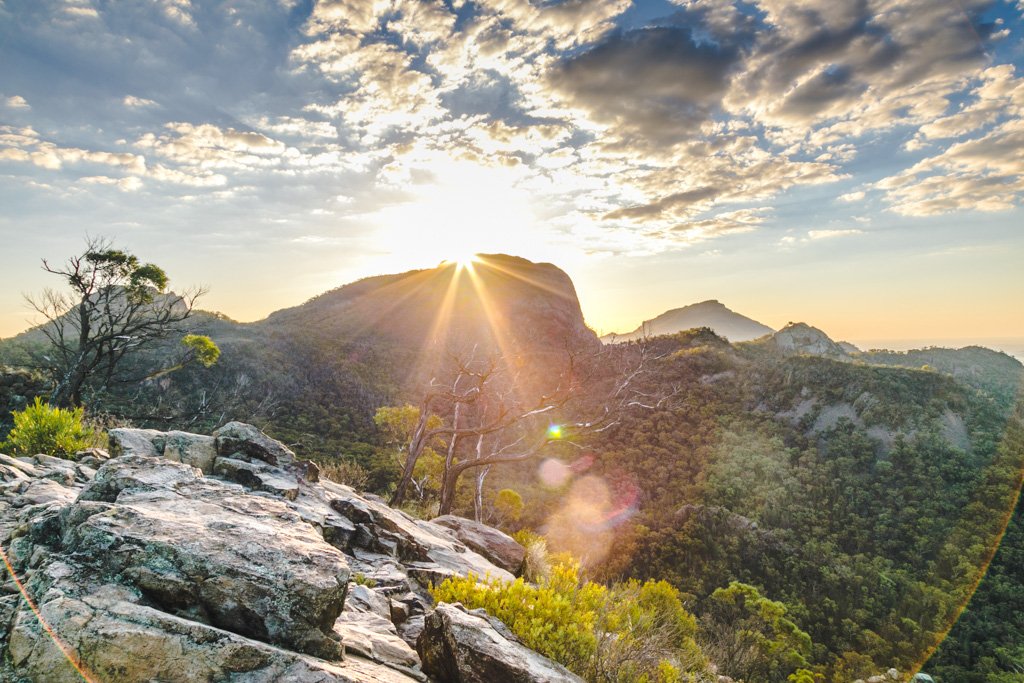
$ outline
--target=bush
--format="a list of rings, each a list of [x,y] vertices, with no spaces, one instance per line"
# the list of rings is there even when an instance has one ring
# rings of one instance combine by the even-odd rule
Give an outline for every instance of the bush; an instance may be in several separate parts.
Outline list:
[[[620,681],[693,681],[691,674],[704,670],[706,662],[695,642],[696,622],[683,608],[678,591],[664,582],[646,582],[630,581],[610,588],[588,581],[581,581],[576,564],[557,564],[551,568],[550,577],[533,586],[520,578],[511,583],[495,580],[481,582],[474,576],[449,578],[430,591],[437,602],[458,602],[471,609],[482,608],[506,624],[527,646],[556,661],[593,683],[616,683]]]
[[[100,445],[102,441],[102,434],[94,429],[83,424],[84,412],[82,408],[69,409],[53,408],[36,396],[33,404],[20,411],[13,412],[14,427],[10,432],[3,446],[16,455],[32,455],[40,453],[71,459],[77,451]]]
[[[551,565],[546,539],[542,536],[527,529],[523,529],[512,534],[513,539],[524,547],[526,551],[522,576],[527,582],[540,582],[550,577]]]

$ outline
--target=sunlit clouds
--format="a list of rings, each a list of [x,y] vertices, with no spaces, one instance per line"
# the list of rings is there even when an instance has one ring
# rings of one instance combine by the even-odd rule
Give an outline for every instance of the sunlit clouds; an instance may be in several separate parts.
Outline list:
[[[83,0],[8,0],[0,5],[5,71],[0,78],[0,176],[23,210],[45,222],[42,205],[78,216],[89,230],[102,231],[116,202],[120,220],[156,230],[158,218],[193,205],[190,225],[216,223],[223,234],[242,230],[260,244],[317,245],[383,265],[426,266],[460,253],[506,251],[538,258],[553,251],[569,259],[669,254],[728,237],[753,248],[778,243],[788,204],[813,195],[836,216],[862,210],[889,222],[973,212],[999,219],[1018,210],[1023,191],[1024,76],[1020,46],[1021,13],[1012,3],[975,0],[951,3],[926,0],[705,2],[694,0],[480,0],[340,0],[251,4],[168,0],[125,7]]]

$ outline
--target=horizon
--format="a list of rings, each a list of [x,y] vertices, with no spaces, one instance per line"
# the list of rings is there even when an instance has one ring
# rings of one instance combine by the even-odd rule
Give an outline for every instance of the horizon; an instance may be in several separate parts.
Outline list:
[[[944,348],[960,348],[968,346],[980,346],[1009,355],[1024,363],[1024,336],[1004,335],[991,336],[981,335],[967,335],[940,337],[916,336],[899,337],[866,335],[855,337],[839,337],[814,321],[792,317],[784,323],[772,324],[756,318],[717,298],[687,302],[638,321],[630,327],[611,331],[603,331],[592,323],[583,309],[584,322],[600,337],[615,334],[628,334],[655,318],[671,311],[707,302],[717,302],[732,312],[770,327],[777,331],[792,323],[804,323],[820,329],[835,341],[852,343],[862,351],[881,349],[895,351],[903,351],[926,348],[932,346]],[[333,291],[362,280],[379,276],[398,275],[434,269],[441,269],[453,264],[469,263],[484,260],[489,256],[507,256],[515,258],[526,258],[513,254],[465,254],[458,258],[446,259],[432,267],[416,268],[396,273],[377,273],[358,278],[271,311],[265,315],[248,320],[237,318],[226,311],[209,308],[201,304],[196,309],[211,313],[226,316],[234,322],[245,324],[266,320],[272,314],[283,309],[301,306],[320,295]],[[0,341],[11,338],[30,330],[34,326],[27,326],[9,335],[0,334]],[[557,263],[530,261],[534,263],[546,263],[559,267]]]
[[[556,264],[573,278],[587,322],[600,334],[628,331],[670,309],[713,298],[777,330],[789,320],[805,320],[838,339],[1024,338],[1024,275],[1024,212],[1024,10],[1014,1],[839,6],[824,0],[792,6],[762,0],[717,6],[656,0],[556,4],[431,2],[389,3],[285,2],[261,5],[179,2],[116,9],[87,0],[6,1],[0,7],[0,191],[4,266],[0,273],[0,339],[31,326],[21,295],[59,284],[38,267],[41,258],[60,262],[81,249],[86,234],[102,236],[167,270],[173,286],[208,285],[202,306],[248,322],[363,277],[429,266],[466,253],[509,253]]]

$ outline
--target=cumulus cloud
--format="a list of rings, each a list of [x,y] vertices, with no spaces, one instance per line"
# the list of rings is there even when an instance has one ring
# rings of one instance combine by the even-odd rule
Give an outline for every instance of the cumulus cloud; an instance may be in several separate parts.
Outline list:
[[[131,108],[148,107],[157,106],[156,102],[152,100],[131,95],[126,95],[123,100],[124,105]]]
[[[4,106],[11,109],[16,109],[27,110],[32,109],[23,96],[15,95],[3,99]]]
[[[972,209],[992,212],[1017,206],[1023,191],[1020,159],[1024,88],[1012,65],[997,63],[992,47],[1009,25],[985,22],[990,0],[945,3],[932,0],[752,0],[748,2],[675,0],[665,16],[639,23],[628,0],[321,0],[310,3],[227,4],[164,0],[113,13],[108,5],[87,0],[43,0],[17,17],[19,41],[59,63],[78,63],[88,54],[91,71],[74,74],[102,92],[105,105],[82,113],[50,92],[75,92],[75,78],[52,89],[15,86],[20,94],[0,100],[20,117],[49,105],[68,126],[0,130],[0,161],[18,168],[41,169],[92,184],[138,190],[186,188],[189,196],[257,187],[266,195],[291,191],[297,208],[358,217],[434,186],[445,164],[475,164],[483,174],[504,170],[511,191],[531,198],[551,225],[599,250],[621,251],[629,240],[655,250],[756,230],[774,218],[769,208],[784,193],[850,178],[861,170],[856,156],[880,141],[901,153],[888,177],[857,183],[837,201],[854,204],[874,195],[899,214],[918,216]],[[814,230],[803,241],[853,234],[857,230]]]

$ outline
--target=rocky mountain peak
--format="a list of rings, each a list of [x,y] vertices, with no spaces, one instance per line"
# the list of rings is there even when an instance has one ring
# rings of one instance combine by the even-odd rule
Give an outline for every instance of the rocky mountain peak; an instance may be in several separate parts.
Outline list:
[[[610,334],[601,338],[606,343],[625,342],[652,336],[671,334],[690,329],[705,327],[712,329],[715,333],[733,342],[752,340],[773,333],[772,328],[733,311],[716,299],[709,300],[670,310],[650,320],[645,321],[637,328],[631,332],[623,334]]]
[[[841,359],[845,360],[849,358],[845,350],[820,329],[801,322],[796,323],[790,322],[782,329],[772,335],[771,340],[775,347],[784,353],[791,354],[803,354]]]

